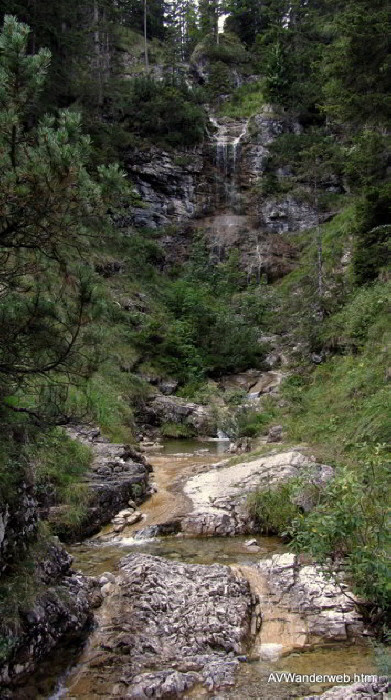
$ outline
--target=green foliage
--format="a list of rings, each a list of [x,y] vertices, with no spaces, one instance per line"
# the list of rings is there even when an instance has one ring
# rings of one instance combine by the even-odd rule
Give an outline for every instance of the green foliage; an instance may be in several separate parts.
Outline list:
[[[391,260],[391,226],[390,222],[391,208],[391,185],[387,184],[380,187],[371,187],[362,197],[357,204],[356,213],[357,221],[355,233],[355,245],[353,261],[353,267],[356,283],[360,285],[375,280],[381,269],[389,267]]]
[[[88,169],[91,147],[89,138],[82,134],[80,116],[70,111],[62,111],[57,119],[47,115],[32,129],[28,128],[32,105],[44,83],[50,56],[45,50],[31,56],[27,52],[29,28],[7,15],[0,41],[0,66],[2,87],[0,93],[0,129],[1,197],[0,243],[2,300],[0,320],[3,331],[0,343],[0,397],[10,410],[18,410],[11,397],[21,397],[22,390],[29,393],[28,407],[35,419],[31,396],[36,395],[36,402],[45,402],[44,412],[48,419],[56,419],[67,383],[66,377],[81,377],[89,374],[95,361],[93,342],[88,342],[85,330],[94,315],[93,276],[89,267],[82,259],[89,249],[91,238],[107,226],[107,210],[112,192],[125,192],[122,174],[116,166],[100,167],[94,179]]]
[[[390,512],[390,465],[381,453],[381,448],[378,455],[363,463],[354,470],[346,467],[340,469],[337,478],[327,484],[322,494],[321,504],[310,513],[299,517],[293,524],[294,546],[300,552],[310,552],[318,561],[325,562],[331,557],[343,556],[345,567],[351,577],[358,592],[382,610],[383,622],[389,622],[391,613],[390,561],[389,557],[391,542],[388,524]],[[379,622],[378,612],[374,611],[375,616]]]
[[[172,146],[190,146],[200,142],[204,137],[207,120],[205,111],[201,105],[197,91],[190,91],[183,80],[173,77],[168,77],[161,81],[156,81],[149,77],[136,78],[128,85],[122,108],[122,120],[123,128],[143,138],[153,139],[155,142]]]
[[[301,511],[299,507],[292,501],[295,491],[294,485],[290,483],[280,485],[274,489],[260,490],[250,495],[248,499],[248,505],[250,513],[254,517],[259,528],[262,533],[268,535],[274,534],[284,536],[288,534],[294,521],[298,516]]]
[[[178,279],[158,278],[154,291],[154,301],[159,303],[153,314],[135,317],[133,330],[128,335],[141,355],[161,368],[165,374],[178,378],[182,384],[191,384],[197,387],[209,376],[217,376],[225,372],[239,370],[260,364],[265,353],[257,338],[266,316],[267,300],[264,290],[238,291],[245,282],[236,251],[216,268],[211,261],[209,251],[203,238],[195,240],[193,253]]]
[[[382,636],[384,643],[376,640],[372,642],[372,647],[374,651],[376,665],[378,670],[378,675],[385,677],[390,677],[391,673],[391,651],[390,647],[391,643],[391,635],[390,631],[385,630]]]
[[[223,116],[234,118],[250,117],[260,112],[264,103],[263,88],[263,83],[257,81],[242,86],[233,91],[228,100],[226,100],[220,105],[219,113]]]
[[[90,465],[92,456],[90,448],[76,441],[72,440],[59,428],[55,428],[50,432],[39,437],[29,451],[29,457],[34,468],[37,492],[41,497],[48,493],[54,496],[58,503],[63,503],[71,487],[74,483],[78,483]]]
[[[383,2],[372,3],[367,0],[350,1],[339,7],[332,24],[332,43],[324,53],[325,109],[332,118],[340,122],[348,122],[352,125],[374,123],[388,123],[391,107],[390,94],[390,74],[389,70],[391,50],[390,37],[390,17],[388,9]]]
[[[391,286],[389,282],[385,284],[381,283],[359,289],[352,299],[350,303],[345,305],[340,311],[332,316],[325,322],[322,332],[322,336],[330,348],[356,352],[363,349],[368,341],[373,345],[389,327],[389,318],[391,310],[390,302],[391,296]]]
[[[225,26],[228,30],[236,33],[242,42],[248,46],[253,45],[256,40],[257,35],[264,29],[267,22],[266,9],[265,3],[258,0],[230,0],[225,4],[229,14]]]
[[[195,431],[188,425],[184,424],[180,424],[167,422],[161,425],[161,433],[164,437],[168,438],[179,439],[190,438],[195,435]]]
[[[273,103],[277,103],[293,111],[307,121],[318,120],[317,107],[321,86],[318,64],[322,54],[322,32],[318,24],[317,9],[308,3],[294,2],[288,3],[271,0],[264,9],[263,30],[257,35],[254,48],[260,70],[265,77],[265,85],[264,89],[265,99]]]
[[[208,37],[201,43],[197,46],[192,56],[193,61],[199,60],[201,57],[205,57],[212,63],[218,62],[230,65],[236,65],[249,62],[249,55],[244,47],[235,35],[225,32],[219,39],[218,44],[213,38]]]
[[[389,137],[378,131],[365,128],[356,135],[352,137],[351,142],[347,144],[344,150],[344,173],[349,186],[358,192],[364,188],[371,187],[386,177],[387,172],[388,156],[390,148],[390,142]]]
[[[28,450],[28,458],[33,467],[38,499],[44,503],[47,497],[56,504],[62,506],[56,519],[52,524],[53,532],[61,532],[63,527],[70,525],[77,525],[83,520],[90,495],[87,486],[81,482],[91,462],[92,454],[88,447],[70,439],[63,431],[57,428],[45,435],[38,436],[32,447]]]
[[[272,413],[265,411],[260,411],[250,408],[240,408],[236,415],[236,431],[238,437],[256,437],[264,433],[266,428],[273,418]]]

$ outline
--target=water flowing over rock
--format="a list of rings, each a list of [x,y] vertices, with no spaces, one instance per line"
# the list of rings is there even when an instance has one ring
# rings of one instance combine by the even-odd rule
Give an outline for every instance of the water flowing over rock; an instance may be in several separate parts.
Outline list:
[[[225,462],[218,464],[211,470],[196,475],[187,481],[183,491],[193,504],[193,511],[182,520],[182,531],[196,535],[219,536],[253,533],[257,527],[249,514],[247,503],[247,496],[258,489],[266,489],[275,487],[293,478],[301,476],[307,482],[322,485],[333,476],[333,469],[329,466],[318,464],[298,451],[292,451],[271,454],[230,466]]]
[[[86,652],[85,663],[71,687],[70,695],[82,687],[85,693],[92,692],[95,697],[170,698],[181,696],[194,686],[201,685],[211,691],[232,684],[239,663],[238,659],[245,651],[251,636],[251,623],[254,610],[254,601],[247,581],[227,567],[218,565],[208,566],[183,564],[144,554],[134,554],[123,559],[114,589],[104,607],[104,624],[93,638],[91,649]]]
[[[276,196],[262,194],[259,187],[266,173],[271,143],[282,134],[300,132],[299,124],[266,108],[250,120],[211,116],[211,127],[209,138],[204,144],[195,148],[178,151],[174,155],[155,147],[146,150],[134,149],[127,154],[127,167],[131,179],[145,204],[117,222],[122,229],[132,225],[167,229],[159,241],[164,253],[163,267],[169,267],[187,259],[193,243],[195,232],[201,231],[205,236],[213,260],[220,262],[226,260],[233,249],[238,251],[241,265],[249,280],[259,280],[264,276],[271,281],[282,277],[294,268],[296,259],[296,246],[279,234],[286,233],[292,234],[316,226],[319,212],[310,203],[311,196],[299,197],[290,195]],[[284,170],[275,175],[280,179],[286,178],[291,173]]]

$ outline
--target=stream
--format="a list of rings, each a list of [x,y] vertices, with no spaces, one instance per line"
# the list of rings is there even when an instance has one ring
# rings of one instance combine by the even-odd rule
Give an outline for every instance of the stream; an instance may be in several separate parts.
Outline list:
[[[245,544],[248,537],[220,537],[212,538],[172,536],[136,540],[134,536],[137,531],[151,525],[163,522],[168,517],[184,514],[189,506],[181,488],[184,478],[209,468],[221,460],[227,443],[213,442],[204,444],[193,441],[170,441],[158,451],[148,456],[154,468],[153,477],[158,491],[142,506],[143,520],[117,535],[108,527],[92,539],[68,548],[74,559],[74,567],[89,575],[98,576],[107,571],[116,573],[120,561],[126,554],[142,552],[186,563],[210,565],[216,563],[232,566],[251,580],[257,561],[288,550],[277,537],[257,537],[259,551],[253,552]],[[268,683],[269,674],[285,672],[300,674],[347,674],[376,673],[371,648],[365,644],[322,646],[309,651],[294,651],[277,659],[261,660],[257,653],[257,641],[249,652],[247,663],[240,664],[234,687],[217,692],[210,692],[198,687],[183,696],[189,698],[241,699],[248,698],[288,698],[301,697],[310,693],[319,694],[334,683]],[[29,688],[24,690],[22,695],[16,694],[16,698],[39,698],[47,700],[57,700],[65,697],[75,699],[92,700],[99,697],[110,697],[96,692],[94,667],[85,674],[90,649],[99,630],[105,623],[106,600],[96,613],[97,627],[83,645],[59,650],[29,683]],[[285,620],[278,631],[280,643],[284,644],[284,636],[292,633]],[[266,626],[266,635],[271,634],[271,641],[276,641],[276,631]],[[78,678],[82,668],[84,672],[82,679]]]

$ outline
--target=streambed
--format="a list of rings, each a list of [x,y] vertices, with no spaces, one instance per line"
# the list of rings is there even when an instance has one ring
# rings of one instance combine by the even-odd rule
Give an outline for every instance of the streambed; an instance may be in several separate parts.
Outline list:
[[[148,456],[154,467],[154,480],[158,490],[143,507],[144,520],[124,530],[120,535],[110,532],[110,528],[91,540],[69,548],[74,558],[74,566],[89,575],[98,576],[107,571],[117,573],[119,563],[125,555],[140,552],[187,564],[221,564],[231,566],[241,574],[250,578],[260,560],[286,552],[288,548],[276,537],[257,537],[259,550],[253,551],[245,544],[249,537],[192,537],[174,536],[135,540],[136,531],[161,522],[176,515],[183,515],[191,506],[182,489],[184,478],[206,469],[210,469],[224,457],[224,443],[204,443],[183,441],[166,443],[161,450]],[[239,665],[234,686],[217,691],[207,691],[199,685],[185,693],[182,697],[195,698],[211,697],[217,700],[251,698],[291,698],[320,693],[331,686],[332,682],[313,683],[267,682],[271,673],[282,673],[330,675],[345,674],[352,676],[364,673],[376,673],[371,647],[364,639],[355,644],[321,644],[310,650],[292,650],[281,657],[260,658],[258,638],[248,653],[247,661]],[[32,684],[36,690],[30,697],[57,699],[64,697],[87,700],[99,697],[109,697],[96,689],[96,672],[91,662],[91,651],[98,642],[99,631],[107,623],[108,605],[106,600],[97,612],[97,627],[83,647],[64,649],[52,661],[50,668],[42,669]],[[271,637],[267,641],[284,645],[298,622],[281,618],[277,627],[274,619],[268,628],[266,616],[264,630]]]

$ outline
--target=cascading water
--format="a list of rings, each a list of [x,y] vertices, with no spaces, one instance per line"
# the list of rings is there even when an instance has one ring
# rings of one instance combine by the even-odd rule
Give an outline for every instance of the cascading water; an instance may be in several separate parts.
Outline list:
[[[228,205],[234,212],[238,213],[240,206],[237,184],[238,165],[240,161],[240,152],[241,142],[247,132],[248,122],[238,121],[233,122],[227,121],[220,122],[214,117],[210,117],[212,124],[216,127],[217,131],[213,138],[215,145],[215,162],[217,170],[217,179],[216,177],[218,203]]]

